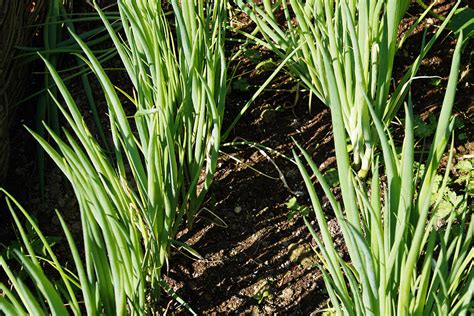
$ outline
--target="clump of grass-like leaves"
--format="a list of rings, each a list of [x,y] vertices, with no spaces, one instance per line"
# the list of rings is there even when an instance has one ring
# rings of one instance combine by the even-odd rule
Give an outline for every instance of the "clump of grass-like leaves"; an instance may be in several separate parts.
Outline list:
[[[78,36],[73,34],[86,56],[83,60],[90,67],[100,83],[108,107],[113,153],[107,152],[92,135],[85,124],[79,109],[63,81],[49,61],[45,62],[66,106],[55,100],[71,128],[63,130],[64,140],[48,127],[48,131],[57,146],[57,150],[37,134],[33,134],[71,183],[80,207],[84,244],[84,272],[75,257],[80,284],[88,314],[155,314],[160,287],[165,286],[161,278],[161,270],[167,263],[170,246],[174,243],[175,234],[185,218],[191,223],[212,181],[218,155],[226,88],[226,64],[223,52],[226,11],[225,2],[191,1],[171,1],[175,24],[171,30],[170,17],[159,1],[133,0],[119,0],[118,4],[126,40],[121,40],[102,12],[98,9],[133,86],[133,94],[129,95],[114,86],[97,58]],[[35,300],[38,304],[33,311],[63,315],[62,300],[42,287],[49,286],[44,278],[37,279],[38,261],[33,259],[30,274],[43,296],[39,299],[21,294],[28,292],[23,284],[14,287],[14,294],[6,296],[14,308]],[[133,114],[127,113],[117,90],[124,94],[135,108]],[[17,255],[25,265],[24,255],[18,251]],[[70,306],[78,314],[77,303]],[[10,274],[11,282],[16,279]]]
[[[431,198],[434,179],[454,126],[454,120],[451,115],[459,71],[462,36],[457,43],[446,93],[424,174],[420,176],[414,167],[414,134],[411,99],[406,107],[405,136],[401,153],[397,152],[395,145],[379,114],[367,99],[367,104],[376,129],[382,152],[374,159],[370,184],[364,183],[351,171],[342,121],[342,105],[334,106],[330,109],[337,112],[332,123],[335,141],[337,163],[343,200],[342,204],[337,201],[326,181],[309,155],[302,149],[303,155],[330,201],[348,249],[350,263],[345,261],[337,252],[315,189],[308,173],[299,157],[295,154],[296,161],[308,189],[316,216],[320,236],[305,217],[305,221],[317,243],[318,251],[322,260],[320,267],[335,312],[340,315],[465,315],[472,308],[473,278],[472,262],[474,255],[472,240],[474,230],[473,215],[465,204],[462,209],[452,210],[444,219],[446,224],[440,228],[435,225],[439,220],[437,205],[431,207]],[[383,160],[383,173],[379,173],[379,160]],[[330,76],[329,81],[335,80]]]
[[[38,52],[52,64],[55,68],[60,65],[61,55],[78,52],[80,48],[76,41],[69,36],[64,36],[65,25],[74,32],[77,22],[86,20],[90,21],[101,20],[97,14],[73,14],[72,1],[54,0],[44,1],[46,8],[46,14],[45,21],[42,25],[44,47],[40,48],[36,47],[25,47],[21,49],[25,52],[17,56],[25,63],[35,62],[38,58]],[[38,96],[36,115],[36,131],[42,137],[46,137],[46,131],[42,122],[46,122],[59,136],[60,127],[59,111],[51,96],[58,98],[58,91],[49,73],[45,71],[42,82],[44,89],[29,95],[20,102],[29,100]],[[103,144],[105,144],[105,136],[100,120],[92,90],[87,74],[88,69],[81,59],[77,57],[77,65],[69,68],[73,73],[63,81],[80,76],[84,94],[86,97],[95,122],[95,126]],[[79,35],[90,47],[103,42],[109,39],[108,32],[103,25]],[[45,177],[45,154],[39,143],[37,155],[41,194],[44,195]],[[104,62],[116,54],[114,49],[108,49],[100,52],[98,59]],[[108,14],[108,19],[115,19],[118,15]],[[119,27],[121,23],[113,23],[114,27]]]
[[[140,274],[132,264],[128,270],[123,268],[123,262],[112,260],[125,257],[121,255],[118,247],[106,247],[104,243],[104,233],[96,223],[83,226],[89,230],[84,232],[85,244],[84,251],[86,255],[85,265],[76,244],[74,238],[59,213],[57,214],[66,237],[68,246],[73,258],[73,268],[62,263],[53,249],[49,240],[43,234],[35,221],[29,214],[13,197],[3,190],[0,191],[7,195],[6,201],[18,229],[21,242],[18,246],[11,246],[5,250],[0,258],[0,264],[9,280],[9,286],[0,283],[0,310],[7,315],[68,315],[70,311],[77,316],[84,312],[88,315],[94,315],[104,312],[115,314],[124,314],[127,309],[125,301],[130,293],[130,284],[137,285],[136,279]],[[145,297],[131,296],[129,301],[134,303],[132,315],[144,310]],[[16,259],[22,269],[20,273],[14,273],[10,259]],[[18,214],[18,210],[27,220],[24,226]],[[58,273],[59,279],[55,278],[56,274],[52,274],[52,270]],[[143,291],[143,287],[138,287],[135,292]],[[116,273],[115,277],[111,277],[112,270]],[[88,220],[87,215],[82,218]],[[112,282],[119,282],[117,286]],[[30,230],[24,229],[31,226]]]
[[[326,0],[296,0],[271,2],[270,0],[264,0],[262,5],[258,5],[252,0],[237,0],[236,2],[256,24],[264,39],[248,35],[260,44],[270,49],[283,58],[297,50],[287,65],[291,72],[315,95],[330,108],[340,107],[342,119],[352,152],[352,163],[362,179],[370,169],[372,155],[377,138],[375,128],[369,111],[368,102],[372,105],[376,114],[386,123],[391,122],[408,90],[410,80],[416,73],[424,57],[448,22],[454,10],[427,44],[423,43],[423,48],[412,67],[398,84],[394,92],[389,96],[392,83],[392,74],[395,56],[399,46],[398,27],[411,1],[405,0],[346,0],[342,1]],[[275,10],[283,8],[283,26],[276,17]],[[426,15],[432,7],[429,7],[422,16]],[[337,120],[332,110],[332,120]]]

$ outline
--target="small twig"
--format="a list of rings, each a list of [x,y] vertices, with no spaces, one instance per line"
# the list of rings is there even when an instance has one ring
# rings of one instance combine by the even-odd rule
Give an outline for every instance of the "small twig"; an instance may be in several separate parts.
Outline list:
[[[292,194],[296,196],[301,196],[303,192],[299,191],[295,191],[291,189],[287,183],[286,179],[284,175],[278,166],[274,161],[265,151],[250,143],[248,145],[252,147],[257,149],[261,154],[271,162],[277,171],[279,175],[279,178],[282,182],[285,188]],[[246,140],[240,137],[238,137],[234,140],[240,139],[244,141]]]

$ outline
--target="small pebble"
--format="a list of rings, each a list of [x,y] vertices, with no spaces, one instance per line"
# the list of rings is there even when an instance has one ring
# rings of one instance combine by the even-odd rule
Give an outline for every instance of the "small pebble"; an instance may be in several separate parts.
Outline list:
[[[242,210],[243,209],[239,206],[237,206],[234,208],[234,212],[237,214],[239,214]]]

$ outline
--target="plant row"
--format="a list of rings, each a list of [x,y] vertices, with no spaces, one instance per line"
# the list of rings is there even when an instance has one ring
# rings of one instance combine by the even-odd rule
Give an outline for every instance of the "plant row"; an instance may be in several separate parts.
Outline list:
[[[99,139],[91,133],[64,79],[55,68],[55,58],[42,54],[48,73],[45,77],[56,110],[62,113],[69,128],[43,125],[53,143],[47,142],[45,133],[29,130],[70,182],[79,204],[84,249],[80,250],[61,215],[57,213],[71,253],[73,266],[62,263],[34,220],[11,195],[3,191],[20,235],[21,246],[8,248],[0,259],[0,263],[9,280],[9,284],[0,284],[0,310],[8,315],[125,314],[141,315],[158,313],[161,291],[165,291],[194,313],[163,281],[162,271],[168,265],[170,247],[179,246],[194,252],[190,247],[176,240],[175,236],[184,223],[191,225],[212,183],[221,143],[226,134],[222,130],[227,91],[227,60],[224,47],[227,24],[227,4],[223,1],[174,1],[118,0],[119,28],[96,6],[97,12],[132,85],[131,91],[125,91],[113,85],[104,67],[104,61],[70,28],[74,44],[84,53],[77,56],[81,69],[89,69],[96,77],[107,105],[109,136],[102,128]],[[468,192],[454,210],[440,214],[441,197],[433,201],[432,194],[441,160],[448,147],[452,159],[454,119],[452,115],[464,38],[462,28],[458,33],[447,88],[428,156],[416,163],[413,106],[409,90],[424,57],[447,26],[457,7],[453,9],[429,41],[424,41],[419,55],[393,90],[392,75],[396,54],[404,40],[399,38],[398,30],[410,1],[380,0],[301,0],[256,2],[237,0],[236,4],[255,22],[256,30],[246,35],[249,40],[269,49],[283,60],[276,71],[284,67],[330,109],[337,165],[342,198],[338,199],[308,153],[296,143],[293,161],[299,170],[311,198],[313,214],[301,214],[317,244],[318,262],[331,302],[330,311],[339,315],[385,315],[466,314],[472,307],[474,250],[471,245],[474,226],[468,206]],[[336,248],[328,227],[328,209],[322,208],[318,194],[322,190],[327,197],[341,230],[350,260],[346,261]],[[404,115],[404,136],[402,148],[398,150],[389,125],[402,107]],[[448,162],[440,189],[441,195],[445,189],[451,166]],[[94,102],[89,98],[98,125],[100,116]],[[14,271],[11,259],[15,259],[21,267],[20,273]],[[90,93],[87,77],[82,77],[84,88]],[[41,248],[34,245],[34,238],[41,240]],[[431,12],[428,6],[419,21]],[[311,225],[310,216],[316,216],[316,225]],[[35,237],[28,233],[24,226],[31,227]]]

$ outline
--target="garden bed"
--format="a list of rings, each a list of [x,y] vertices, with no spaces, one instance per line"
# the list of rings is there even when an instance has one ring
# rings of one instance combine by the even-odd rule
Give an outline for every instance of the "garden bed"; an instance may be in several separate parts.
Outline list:
[[[224,313],[307,315],[327,307],[328,298],[320,273],[314,266],[317,258],[311,249],[312,239],[300,216],[289,219],[290,211],[287,204],[292,197],[297,196],[299,204],[310,205],[302,179],[296,166],[281,155],[291,157],[295,140],[309,151],[323,173],[330,174],[335,165],[329,109],[312,98],[310,111],[308,93],[297,93],[297,82],[282,72],[242,117],[225,142],[247,143],[222,146],[215,180],[203,206],[191,229],[183,227],[177,237],[198,252],[202,258],[195,258],[183,249],[172,249],[169,268],[164,271],[165,279],[176,293],[200,314]],[[35,215],[47,235],[60,235],[61,229],[52,210],[58,208],[64,215],[74,234],[80,235],[80,219],[73,193],[66,180],[51,162],[47,162],[46,187],[45,198],[41,199],[35,157],[35,142],[21,125],[33,125],[33,106],[22,108],[21,118],[12,132],[12,160],[7,189],[15,196]],[[412,90],[416,116],[429,124],[430,114],[436,115],[439,111],[444,93],[455,43],[451,36],[444,36],[435,45],[423,63],[418,75],[437,76],[441,78],[415,80]],[[229,68],[238,67],[236,73],[247,73],[235,79],[227,98],[224,128],[229,124],[252,95],[271,73],[273,54],[251,46]],[[474,125],[474,102],[472,93],[471,44],[465,50],[454,110],[462,125],[455,140],[455,159],[474,155],[472,132]],[[420,26],[420,31],[409,38],[397,59],[395,74],[399,76],[412,61],[413,52],[418,52],[422,33]],[[165,294],[162,304],[163,312],[186,314],[185,308]],[[329,220],[330,229],[341,252],[345,249],[337,222]],[[83,110],[87,112],[88,107],[77,85],[72,81],[71,86]],[[456,1],[442,1],[436,8],[437,13],[446,14]],[[411,17],[406,19],[403,29],[410,25],[420,12],[415,8],[410,11]],[[113,76],[117,85],[125,89],[130,86],[118,74]],[[228,42],[228,53],[232,56],[240,47],[238,43]],[[12,238],[12,229],[6,229],[0,236],[3,241]],[[236,22],[244,27],[250,23],[238,14]],[[259,149],[250,143],[262,145],[273,150]],[[5,222],[8,217],[4,211],[0,219]],[[118,64],[112,61],[111,68]]]

